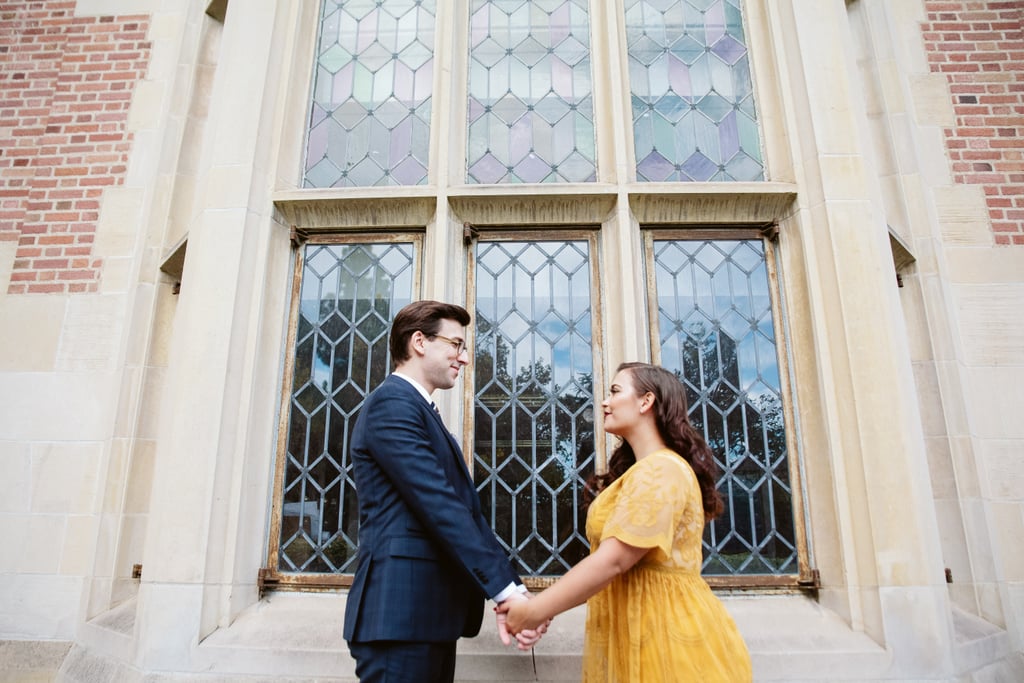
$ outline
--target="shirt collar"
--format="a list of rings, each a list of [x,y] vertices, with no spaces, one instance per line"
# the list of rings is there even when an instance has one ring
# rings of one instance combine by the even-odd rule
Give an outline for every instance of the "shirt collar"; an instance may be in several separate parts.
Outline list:
[[[429,404],[433,404],[433,401],[429,394],[424,387],[411,377],[398,371],[393,371],[392,375],[400,378],[410,383]]]

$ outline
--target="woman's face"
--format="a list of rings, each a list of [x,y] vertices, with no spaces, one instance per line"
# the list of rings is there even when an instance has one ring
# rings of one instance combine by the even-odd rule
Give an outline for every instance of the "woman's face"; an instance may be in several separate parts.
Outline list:
[[[623,370],[616,374],[610,387],[609,394],[602,403],[604,418],[604,428],[606,432],[620,436],[625,436],[639,423],[642,414],[641,409],[645,403],[644,396],[639,396],[634,386],[631,371]]]

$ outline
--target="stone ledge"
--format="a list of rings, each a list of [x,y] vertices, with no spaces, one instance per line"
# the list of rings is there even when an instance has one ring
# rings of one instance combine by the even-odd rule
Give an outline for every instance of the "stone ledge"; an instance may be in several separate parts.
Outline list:
[[[9,674],[15,672],[25,672],[49,670],[56,671],[72,647],[72,643],[67,641],[0,640],[0,674]],[[5,679],[0,675],[0,681]]]
[[[132,683],[220,683],[252,681],[284,683],[355,683],[354,666],[342,636],[345,594],[277,592],[244,610],[229,627],[216,630],[193,649],[189,660],[176,664],[177,671],[140,671],[132,662],[115,654],[126,637],[128,603],[92,621],[67,655],[57,680],[66,683],[91,683],[98,680]],[[891,653],[866,635],[851,629],[840,617],[803,594],[737,594],[720,596],[746,639],[753,660],[755,680],[811,683],[908,680],[894,673]],[[536,678],[530,654],[501,646],[489,608],[480,636],[458,642],[457,683],[540,681],[554,683],[579,680],[585,616],[585,606],[556,617],[547,636],[535,648]],[[1024,679],[1024,656],[1012,652],[1006,631],[958,610],[951,616],[957,636],[956,670],[942,683],[992,683]],[[136,651],[146,645],[132,641]]]

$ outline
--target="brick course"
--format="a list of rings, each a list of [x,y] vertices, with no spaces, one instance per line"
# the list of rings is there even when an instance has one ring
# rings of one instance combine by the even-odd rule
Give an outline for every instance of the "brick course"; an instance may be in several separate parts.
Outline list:
[[[150,45],[146,40],[149,17],[74,17],[75,0],[0,1],[0,175],[0,241],[18,242],[8,293],[72,293],[97,291],[102,260],[91,256],[103,190],[124,182],[132,136],[126,127],[131,95],[137,82],[144,77],[150,55]]]
[[[945,75],[950,86],[957,126],[944,130],[955,183],[982,185],[985,192],[995,243],[1002,245],[1024,245],[1024,5],[1018,0],[925,0],[927,19],[922,28],[931,71]]]

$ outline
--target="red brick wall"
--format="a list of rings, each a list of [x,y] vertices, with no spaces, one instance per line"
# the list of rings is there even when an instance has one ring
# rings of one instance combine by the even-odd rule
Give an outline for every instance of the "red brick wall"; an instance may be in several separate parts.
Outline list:
[[[1024,2],[1020,0],[924,0],[928,18],[922,28],[932,72],[945,74],[950,86],[957,125],[944,131],[956,183],[982,185],[986,196],[995,243],[1024,245]]]
[[[123,183],[132,135],[125,129],[133,86],[145,75],[151,49],[146,39],[149,17],[74,17],[75,0],[0,0],[0,241],[14,241],[18,244],[8,293],[68,293],[97,291],[101,261],[92,254],[102,190]]]

